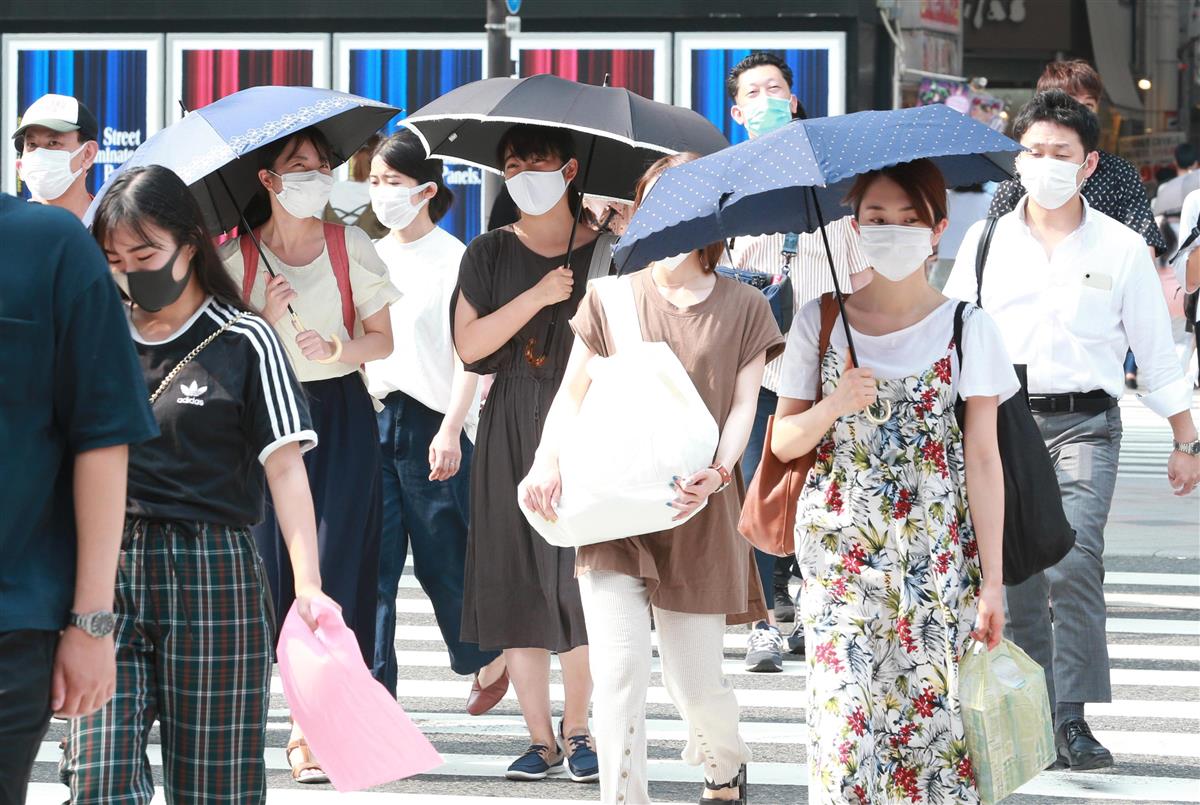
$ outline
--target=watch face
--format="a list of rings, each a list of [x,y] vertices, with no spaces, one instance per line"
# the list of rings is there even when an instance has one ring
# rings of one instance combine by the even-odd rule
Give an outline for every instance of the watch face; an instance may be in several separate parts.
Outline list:
[[[102,636],[110,634],[113,630],[115,626],[115,615],[110,612],[102,612],[93,615],[91,625],[91,631]]]

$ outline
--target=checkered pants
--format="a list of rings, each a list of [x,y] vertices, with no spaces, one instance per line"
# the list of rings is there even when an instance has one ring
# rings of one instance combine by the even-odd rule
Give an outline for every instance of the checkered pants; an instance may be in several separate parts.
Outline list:
[[[96,714],[71,721],[61,771],[75,805],[145,804],[151,801],[154,786],[147,746],[153,721],[160,723],[163,775],[167,802],[188,805],[252,805],[265,802],[266,784],[263,756],[272,660],[273,619],[266,591],[265,573],[249,531],[218,525],[132,520],[126,524],[116,586],[116,691],[112,701]]]

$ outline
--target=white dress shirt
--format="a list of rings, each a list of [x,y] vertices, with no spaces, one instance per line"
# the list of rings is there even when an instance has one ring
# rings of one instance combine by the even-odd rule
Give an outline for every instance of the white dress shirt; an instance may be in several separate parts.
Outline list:
[[[1200,190],[1195,190],[1188,194],[1183,203],[1179,227],[1180,246],[1187,239],[1200,220]],[[1196,287],[1186,288],[1186,269],[1188,257],[1190,253],[1200,247],[1200,237],[1185,250],[1180,252],[1173,265],[1179,285],[1187,293],[1197,291]],[[1196,318],[1200,321],[1200,310]]]
[[[1013,361],[1027,366],[1030,394],[1086,393],[1100,388],[1116,399],[1124,390],[1123,360],[1128,346],[1138,360],[1139,378],[1150,390],[1139,399],[1152,411],[1166,417],[1188,409],[1193,394],[1176,357],[1168,313],[1158,276],[1140,236],[1120,223],[1090,208],[1085,200],[1081,225],[1056,246],[1050,256],[1025,221],[1026,195],[1014,211],[999,218],[984,274],[982,305],[999,327]],[[977,223],[965,236],[944,293],[974,302],[976,295],[975,258],[977,245],[986,221]]]

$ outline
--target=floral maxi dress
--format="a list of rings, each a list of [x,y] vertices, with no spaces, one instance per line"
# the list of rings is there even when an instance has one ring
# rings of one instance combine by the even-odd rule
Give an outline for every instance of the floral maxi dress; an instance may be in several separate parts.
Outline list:
[[[967,507],[962,435],[954,413],[955,391],[951,382],[953,343],[945,356],[920,375],[879,382],[879,400],[892,403],[892,417],[876,426],[861,413],[840,418],[818,446],[816,462],[798,502],[796,543],[803,582],[801,597],[808,655],[807,716],[810,803],[890,804],[895,803],[979,803],[958,702],[958,662],[974,624],[981,574],[977,546]],[[831,348],[823,357],[820,376],[825,395],[831,394],[843,369],[844,357]]]

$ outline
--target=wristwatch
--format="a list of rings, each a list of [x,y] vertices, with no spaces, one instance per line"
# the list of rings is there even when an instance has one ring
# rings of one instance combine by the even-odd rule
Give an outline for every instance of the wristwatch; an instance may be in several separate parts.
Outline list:
[[[69,612],[69,625],[77,627],[88,635],[95,638],[105,637],[112,633],[115,627],[115,615],[110,611],[97,611],[84,614]]]
[[[1191,456],[1200,455],[1200,439],[1189,442],[1182,443],[1177,441],[1173,442],[1173,446],[1175,451]]]
[[[721,492],[731,484],[732,480],[732,476],[728,469],[718,463],[714,462],[709,468],[714,470],[719,474],[721,482],[717,489],[714,490],[714,494]]]

